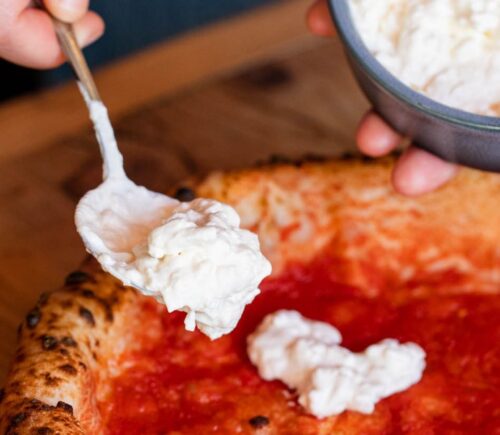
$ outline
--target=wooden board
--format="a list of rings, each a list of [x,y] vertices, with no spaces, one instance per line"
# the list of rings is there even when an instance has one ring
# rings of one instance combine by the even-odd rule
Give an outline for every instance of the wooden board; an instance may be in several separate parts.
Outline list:
[[[355,125],[367,106],[352,79],[337,42],[315,39],[308,43],[288,44],[252,67],[239,68],[219,79],[185,88],[179,95],[165,97],[160,89],[157,96],[150,84],[144,85],[150,98],[138,108],[117,111],[120,116],[113,116],[120,145],[125,156],[127,169],[132,179],[152,189],[161,191],[187,177],[217,169],[241,168],[269,158],[273,153],[296,158],[305,154],[333,155],[352,148]],[[15,329],[41,292],[55,288],[61,284],[66,274],[78,266],[85,252],[74,228],[73,217],[75,204],[82,194],[100,182],[101,161],[90,127],[87,121],[83,128],[73,128],[72,133],[0,164],[0,329],[3,338],[0,342],[0,378],[4,376],[15,342]],[[41,102],[35,97],[22,103],[38,108]],[[21,119],[15,119],[17,128],[22,128]],[[9,140],[5,131],[1,140]]]
[[[238,68],[286,52],[288,48],[295,49],[300,45],[309,45],[314,39],[306,29],[304,15],[311,0],[284,0],[284,1],[202,29],[167,42],[158,44],[133,56],[127,58],[97,72],[96,81],[103,99],[114,114],[119,115],[129,112],[157,98],[174,94],[195,84],[207,81],[234,68]],[[28,96],[0,106],[0,144],[0,161],[10,157],[44,147],[86,125],[87,114],[78,91],[74,83],[67,84],[41,93],[35,98]],[[17,125],[22,122],[23,129]]]

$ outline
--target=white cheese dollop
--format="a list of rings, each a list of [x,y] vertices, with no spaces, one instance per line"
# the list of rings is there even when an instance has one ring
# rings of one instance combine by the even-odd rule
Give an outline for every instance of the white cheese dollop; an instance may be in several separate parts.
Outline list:
[[[257,368],[261,377],[266,380],[279,380],[298,392],[300,404],[309,412],[319,418],[336,415],[346,410],[371,413],[379,400],[406,389],[420,380],[425,366],[425,352],[417,345],[413,343],[400,344],[397,340],[387,339],[370,346],[363,353],[354,353],[340,346],[341,336],[338,330],[329,324],[304,318],[298,311],[281,310],[267,316],[252,335],[248,337],[248,354],[251,361]]]
[[[245,305],[250,303],[259,292],[258,285],[271,271],[270,263],[261,252],[257,236],[249,231],[239,228],[240,218],[232,207],[213,200],[205,199],[197,199],[191,202],[179,204],[164,222],[150,233],[146,242],[137,246],[133,250],[135,259],[125,266],[124,275],[134,283],[157,292],[170,312],[178,310],[188,313],[185,320],[186,329],[194,331],[195,325],[204,333],[213,339],[228,333],[234,329],[243,312]]]
[[[408,86],[446,105],[475,113],[500,117],[500,0],[350,0],[353,17],[360,35],[370,51],[389,71]]]

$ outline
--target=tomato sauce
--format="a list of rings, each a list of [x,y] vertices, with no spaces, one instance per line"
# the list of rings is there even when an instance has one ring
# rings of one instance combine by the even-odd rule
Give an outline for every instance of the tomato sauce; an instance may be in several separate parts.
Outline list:
[[[198,332],[191,333],[184,330],[182,313],[168,314],[163,307],[144,297],[144,329],[155,316],[160,316],[163,326],[160,336],[153,342],[144,339],[141,352],[125,355],[123,363],[128,368],[112,382],[110,398],[99,405],[110,434],[161,434],[256,433],[301,434],[330,433],[396,434],[403,433],[433,434],[456,433],[479,434],[500,433],[500,297],[495,295],[465,294],[447,294],[439,291],[439,280],[435,280],[436,294],[417,297],[408,289],[389,289],[375,298],[368,298],[362,290],[335,282],[334,262],[324,256],[307,266],[292,266],[279,277],[266,280],[261,287],[262,292],[246,310],[236,330],[231,334],[213,342]],[[421,382],[407,390],[379,402],[374,413],[368,415],[352,412],[346,412],[330,419],[318,420],[306,414],[297,403],[295,395],[279,382],[264,382],[246,357],[246,338],[267,314],[283,308],[299,310],[305,316],[330,323],[342,331],[343,345],[356,352],[385,338],[416,342],[427,352],[427,366]],[[446,272],[440,281],[447,289],[450,285]]]

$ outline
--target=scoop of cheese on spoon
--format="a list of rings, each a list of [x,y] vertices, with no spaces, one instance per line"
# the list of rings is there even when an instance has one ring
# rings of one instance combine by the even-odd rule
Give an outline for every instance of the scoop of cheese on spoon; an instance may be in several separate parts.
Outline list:
[[[258,285],[271,271],[271,265],[261,252],[257,236],[249,231],[241,229],[239,216],[232,207],[213,200],[199,198],[187,204],[137,185],[128,179],[123,168],[123,158],[119,151],[105,106],[99,101],[87,99],[91,118],[94,124],[104,162],[104,182],[97,188],[87,193],[77,206],[75,218],[77,228],[88,251],[97,258],[103,268],[126,284],[135,287],[145,294],[153,296],[165,303],[169,311],[179,310],[187,313],[185,323],[187,330],[193,330],[196,326],[213,340],[233,330],[242,314],[246,304],[250,303],[259,292]]]
[[[185,326],[190,331],[196,326],[213,340],[234,329],[245,307],[259,292],[258,285],[271,271],[271,265],[261,252],[257,235],[241,229],[239,215],[229,206],[210,199],[197,199],[189,203],[181,203],[177,200],[136,185],[125,174],[123,162],[106,109],[101,101],[91,74],[70,25],[54,20],[54,25],[62,47],[79,79],[80,88],[87,104],[96,133],[104,163],[102,184],[85,195],[78,204],[75,216],[76,225],[87,249],[100,263],[104,269],[128,285],[132,286],[164,303],[169,311],[179,310],[186,312]]]

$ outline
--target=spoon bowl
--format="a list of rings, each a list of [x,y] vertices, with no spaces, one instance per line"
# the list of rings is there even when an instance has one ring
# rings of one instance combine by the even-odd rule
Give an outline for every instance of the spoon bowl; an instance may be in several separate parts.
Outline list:
[[[108,178],[97,188],[89,192],[80,200],[75,213],[75,221],[77,229],[88,252],[94,256],[99,261],[103,268],[126,284],[137,288],[147,295],[152,295],[157,293],[146,288],[131,279],[125,272],[127,265],[134,260],[133,248],[147,243],[148,236],[153,229],[161,225],[179,203],[179,201],[137,185],[124,176],[116,178]]]

